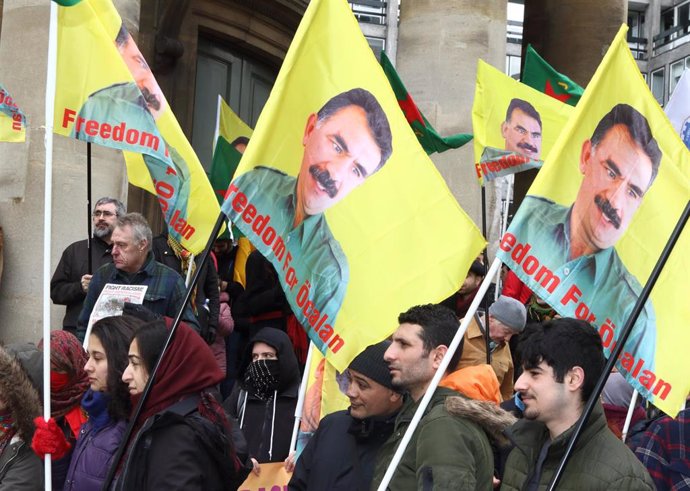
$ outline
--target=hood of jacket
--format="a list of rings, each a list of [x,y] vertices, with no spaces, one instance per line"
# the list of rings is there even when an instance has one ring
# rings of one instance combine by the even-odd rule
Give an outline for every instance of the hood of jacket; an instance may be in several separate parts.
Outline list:
[[[502,409],[496,404],[492,402],[473,400],[460,395],[446,398],[445,404],[448,412],[453,415],[465,418],[474,422],[483,428],[487,435],[499,445],[504,446],[510,444],[510,440],[505,436],[504,431],[517,422],[517,418],[509,412]]]
[[[287,395],[296,396],[301,382],[298,362],[290,339],[286,333],[275,328],[265,327],[256,334],[247,345],[242,362],[240,373],[244,374],[252,359],[252,351],[253,347],[256,342],[262,342],[276,349],[280,371],[278,393],[281,395]]]
[[[487,364],[482,364],[462,368],[453,372],[442,379],[439,385],[445,387],[452,389],[472,399],[493,402],[498,405],[502,401],[499,382],[493,368]]]
[[[42,371],[42,353],[32,343],[22,345],[15,345],[5,348],[0,348],[0,393],[5,404],[11,412],[19,434],[24,441],[31,441],[34,428],[33,419],[42,413],[40,397],[36,387],[32,382],[28,372],[41,381]]]

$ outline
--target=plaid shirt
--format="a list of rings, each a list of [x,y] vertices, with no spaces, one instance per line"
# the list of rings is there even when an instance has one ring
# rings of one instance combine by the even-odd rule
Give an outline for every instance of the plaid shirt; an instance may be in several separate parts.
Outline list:
[[[78,334],[83,337],[93,308],[102,290],[107,283],[122,285],[147,285],[143,306],[156,314],[175,318],[182,304],[186,290],[184,283],[180,275],[172,269],[154,260],[153,252],[149,251],[146,261],[141,270],[132,276],[119,270],[111,263],[100,267],[92,277],[84,304],[78,320]],[[197,321],[188,304],[181,319],[194,329],[199,330]]]
[[[651,425],[644,435],[641,445],[636,448],[635,454],[647,469],[659,490],[690,490],[690,408],[686,408],[678,414],[677,418],[664,417]]]

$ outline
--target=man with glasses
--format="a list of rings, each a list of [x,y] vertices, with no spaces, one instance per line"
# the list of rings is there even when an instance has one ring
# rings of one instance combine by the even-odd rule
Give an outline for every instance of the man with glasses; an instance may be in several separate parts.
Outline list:
[[[63,321],[63,329],[76,334],[77,319],[83,304],[93,272],[106,263],[112,262],[111,249],[111,236],[118,218],[126,213],[125,207],[122,202],[114,198],[102,197],[96,202],[92,216],[93,236],[90,242],[90,252],[92,260],[91,270],[89,270],[88,259],[89,249],[88,238],[73,243],[66,248],[63,253],[51,280],[51,298],[54,303],[66,306],[66,311]]]

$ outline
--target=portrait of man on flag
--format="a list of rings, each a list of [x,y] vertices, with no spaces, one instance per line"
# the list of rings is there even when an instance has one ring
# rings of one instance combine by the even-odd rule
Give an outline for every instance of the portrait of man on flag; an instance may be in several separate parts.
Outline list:
[[[328,225],[324,212],[343,199],[382,168],[392,154],[392,135],[387,116],[376,98],[367,89],[355,88],[331,97],[318,111],[308,116],[302,140],[303,154],[297,177],[290,176],[278,169],[266,166],[258,166],[242,175],[232,183],[223,209],[233,223],[246,222],[262,240],[254,240],[255,246],[266,256],[284,249],[291,258],[290,264],[300,281],[308,281],[316,319],[300,311],[297,319],[304,325],[315,325],[320,314],[327,313],[329,322],[334,322],[344,298],[349,278],[349,268],[347,258]]]
[[[501,132],[502,136],[505,140],[505,150],[518,153],[534,160],[541,160],[542,128],[542,124],[540,114],[528,101],[514,97],[510,102],[506,111],[506,116],[505,120],[501,125]]]
[[[625,313],[636,301],[642,289],[640,282],[627,269],[614,247],[627,229],[658,174],[662,153],[643,114],[629,104],[617,104],[599,121],[591,136],[582,143],[578,166],[583,178],[572,206],[562,206],[546,196],[527,195],[500,246],[520,267],[532,272],[540,290],[535,292],[551,305],[560,304],[569,315],[581,317],[585,308],[595,316],[606,314],[611,319],[626,320]],[[653,366],[656,332],[654,309],[650,298],[646,304],[627,343],[626,351],[636,353],[649,367]]]
[[[572,108],[509,77],[480,59],[477,68],[477,80],[472,115],[474,136],[475,164],[477,175],[481,185],[496,178],[541,167],[571,114]]]

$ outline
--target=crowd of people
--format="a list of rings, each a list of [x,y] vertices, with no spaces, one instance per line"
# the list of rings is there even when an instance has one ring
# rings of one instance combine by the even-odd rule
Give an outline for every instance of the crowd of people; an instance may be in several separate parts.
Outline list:
[[[46,422],[41,411],[43,341],[0,347],[0,489],[44,489],[43,460],[50,454],[52,490],[236,490],[250,473],[261,476],[262,464],[281,463],[290,474],[289,490],[375,490],[385,478],[391,490],[425,489],[544,490],[557,470],[572,432],[606,364],[600,336],[588,322],[560,317],[507,271],[501,296],[487,295],[476,313],[399,460],[392,459],[487,272],[479,257],[473,264],[459,292],[440,304],[414,306],[399,315],[393,336],[360,352],[345,371],[342,386],[350,407],[325,416],[299,453],[294,452],[292,437],[304,365],[304,333],[290,312],[272,266],[256,251],[247,254],[242,281],[233,273],[237,249],[230,240],[219,239],[173,335],[171,327],[186,294],[185,279],[200,265],[165,233],[154,239],[147,221],[138,213],[128,213],[118,200],[102,197],[94,207],[91,245],[82,240],[65,249],[51,282],[52,301],[66,306],[63,328],[50,333],[50,417]],[[622,424],[633,390],[619,373],[613,373],[583,430],[562,475],[558,489],[676,490],[690,487],[690,408],[673,418],[659,415],[641,403],[634,409],[631,429]],[[117,313],[99,310],[99,297],[106,284],[147,286],[141,304],[122,303]]]

